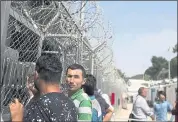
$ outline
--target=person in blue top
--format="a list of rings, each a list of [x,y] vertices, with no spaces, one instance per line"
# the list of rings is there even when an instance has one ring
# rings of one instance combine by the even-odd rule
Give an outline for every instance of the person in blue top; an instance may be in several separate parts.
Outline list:
[[[156,121],[168,121],[167,118],[167,113],[172,111],[173,107],[172,106],[166,99],[166,95],[164,91],[159,91],[157,95],[158,99],[154,104],[154,110],[156,117]]]
[[[102,120],[102,116],[101,107],[99,103],[96,99],[94,95],[95,85],[94,86],[94,81],[96,80],[94,76],[90,74],[87,74],[86,79],[86,81],[84,85],[82,86],[85,92],[86,93],[87,93],[91,100],[92,104],[92,122],[101,122]]]

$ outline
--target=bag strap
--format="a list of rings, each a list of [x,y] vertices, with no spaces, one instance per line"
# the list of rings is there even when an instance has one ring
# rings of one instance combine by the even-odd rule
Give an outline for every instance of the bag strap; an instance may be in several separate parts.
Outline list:
[[[138,98],[138,96],[137,94],[135,102],[133,103],[133,107],[134,106]],[[132,110],[133,112],[133,108],[132,106]]]

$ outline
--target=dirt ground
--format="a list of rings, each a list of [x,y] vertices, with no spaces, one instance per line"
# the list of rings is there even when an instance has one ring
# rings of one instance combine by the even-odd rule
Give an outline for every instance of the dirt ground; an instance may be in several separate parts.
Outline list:
[[[120,110],[115,108],[115,115],[114,113],[113,117],[112,121],[128,121],[129,115],[131,112],[132,108],[132,104],[128,104],[127,107],[127,109],[120,109]],[[168,120],[170,120],[171,116],[171,114],[168,114]],[[148,119],[151,120],[151,118]]]

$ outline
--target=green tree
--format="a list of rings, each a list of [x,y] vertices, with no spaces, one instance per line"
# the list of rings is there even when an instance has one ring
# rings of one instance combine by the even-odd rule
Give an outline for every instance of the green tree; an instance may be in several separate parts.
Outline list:
[[[173,78],[177,76],[177,56],[173,58],[172,57],[170,64],[171,74],[172,79]],[[177,43],[173,48],[173,53],[177,53],[178,52],[177,45]]]
[[[177,53],[178,52],[177,45],[177,43],[173,48],[173,53]]]
[[[173,58],[172,58],[170,63],[171,77],[173,78],[177,76],[177,56]]]
[[[117,69],[117,71],[119,74],[121,78],[125,79],[126,78],[125,73],[124,73],[119,69]]]
[[[152,64],[152,66],[147,69],[144,74],[149,76],[149,78],[153,80],[157,80],[158,78],[158,76],[163,69],[168,69],[168,62],[165,58],[161,57],[159,57],[153,56],[151,60]]]
[[[144,80],[148,81],[151,80],[151,76],[146,74],[144,74]]]

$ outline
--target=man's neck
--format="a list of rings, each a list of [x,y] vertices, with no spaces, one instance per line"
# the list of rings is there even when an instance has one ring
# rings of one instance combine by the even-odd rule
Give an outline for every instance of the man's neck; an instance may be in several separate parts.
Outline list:
[[[59,84],[45,84],[43,88],[42,87],[42,91],[41,94],[45,94],[55,92],[60,93],[61,92]]]
[[[76,89],[78,90],[71,91],[71,89],[68,93],[69,98],[70,97],[78,91],[81,89]]]
[[[159,103],[162,103],[166,100],[159,100]]]

